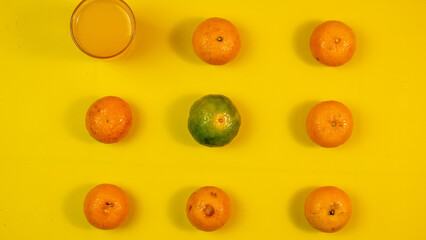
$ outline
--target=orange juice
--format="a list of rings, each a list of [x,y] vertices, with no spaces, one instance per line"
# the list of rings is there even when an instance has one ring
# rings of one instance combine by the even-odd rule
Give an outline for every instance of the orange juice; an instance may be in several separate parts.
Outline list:
[[[135,20],[132,12],[128,5],[123,0],[84,0],[78,5],[73,14],[71,20],[71,30],[73,39],[77,46],[85,53],[93,57],[100,58],[111,58],[119,55],[128,48],[133,38],[135,30]]]

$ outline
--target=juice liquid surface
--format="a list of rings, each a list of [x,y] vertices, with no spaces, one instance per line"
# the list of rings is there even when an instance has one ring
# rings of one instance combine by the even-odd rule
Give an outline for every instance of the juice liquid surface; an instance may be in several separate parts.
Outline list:
[[[133,37],[135,25],[133,15],[130,9],[124,2],[117,0],[88,0],[79,5],[73,14],[71,26],[74,39],[77,44],[80,48],[84,52],[94,57],[103,58],[108,58],[118,55],[126,49],[130,43]]]

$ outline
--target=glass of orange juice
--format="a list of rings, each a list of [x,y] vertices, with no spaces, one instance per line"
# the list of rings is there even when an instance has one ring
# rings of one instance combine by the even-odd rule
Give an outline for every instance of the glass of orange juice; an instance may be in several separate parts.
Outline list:
[[[123,55],[131,44],[135,34],[135,18],[129,6],[123,0],[83,0],[76,8],[73,13],[71,19],[71,31],[72,37],[76,45],[86,54],[95,58],[106,59],[114,58]]]

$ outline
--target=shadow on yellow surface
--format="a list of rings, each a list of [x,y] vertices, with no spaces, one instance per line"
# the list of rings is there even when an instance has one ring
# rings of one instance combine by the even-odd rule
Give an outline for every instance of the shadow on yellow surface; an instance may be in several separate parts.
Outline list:
[[[125,193],[127,194],[129,201],[130,205],[130,209],[129,214],[127,218],[117,229],[118,230],[125,230],[134,226],[135,224],[133,223],[137,222],[138,215],[139,217],[140,215],[140,210],[139,205],[137,199],[135,199],[133,195],[128,189],[124,188],[122,188]]]
[[[197,229],[191,225],[191,224],[187,218],[186,213],[186,207],[187,201],[189,197],[197,188],[195,187],[184,187],[186,188],[182,188],[174,193],[171,197],[169,201],[168,207],[170,218],[173,224],[174,225],[178,228],[182,230],[189,231],[197,231]]]
[[[239,196],[235,195],[233,191],[226,189],[224,189],[229,197],[231,202],[232,210],[231,215],[228,221],[223,227],[223,228],[219,230],[220,232],[225,234],[228,232],[234,231],[234,229],[238,229],[241,225],[243,225],[245,221],[247,218],[246,209],[244,209],[244,206],[240,198],[242,196]]]
[[[74,226],[78,228],[84,229],[88,229],[93,228],[87,221],[84,215],[83,206],[84,200],[86,195],[90,190],[94,186],[90,184],[86,184],[77,187],[71,190],[65,198],[63,202],[63,211],[64,215],[69,222]]]
[[[232,22],[238,30],[240,36],[241,42],[241,48],[237,56],[230,62],[227,65],[238,67],[248,63],[251,61],[257,61],[258,59],[253,58],[253,54],[257,51],[256,46],[253,42],[253,40],[256,37],[252,35],[252,30],[251,32],[250,26],[245,25],[244,22],[231,19],[227,19]]]
[[[306,118],[310,110],[313,106],[319,102],[317,101],[308,101],[300,104],[296,106],[291,110],[288,121],[288,127],[290,132],[293,136],[294,139],[304,146],[309,147],[314,147],[315,145],[310,139],[306,131]]]
[[[68,107],[64,117],[64,124],[70,135],[80,141],[87,142],[92,142],[94,141],[90,136],[87,131],[85,125],[85,119],[86,113],[89,108],[94,101],[96,101],[95,97],[89,96],[91,97],[76,98],[76,100]]]
[[[172,137],[176,142],[189,146],[193,147],[197,145],[196,141],[192,138],[187,126],[188,126],[188,120],[190,109],[193,103],[201,97],[201,95],[191,94],[187,95],[184,95],[173,101],[171,103],[167,108],[167,112],[165,122],[169,132]]]
[[[364,133],[366,130],[364,123],[365,122],[364,117],[368,116],[368,114],[364,113],[364,112],[363,108],[360,108],[359,104],[356,104],[350,101],[345,101],[345,105],[349,108],[353,117],[353,129],[351,137],[348,139],[345,145],[347,145],[351,147],[358,147],[363,144],[365,144],[365,142],[363,142],[363,138],[367,138],[366,137]]]
[[[313,66],[321,66],[321,64],[316,61],[312,55],[310,48],[310,37],[313,31],[321,22],[322,21],[310,21],[302,24],[298,26],[293,37],[293,48],[296,53],[298,57],[306,63]]]
[[[161,31],[160,27],[156,25],[154,20],[149,18],[147,14],[148,9],[141,9],[136,6],[130,6],[135,16],[136,24],[135,36],[134,37],[131,48],[124,58],[122,58],[120,62],[124,63],[123,66],[127,64],[134,63],[140,64],[141,59],[149,60],[148,56],[153,56],[158,55],[158,49],[162,47],[160,45],[161,41]]]
[[[134,141],[136,137],[137,138],[140,137],[143,132],[144,132],[142,128],[144,127],[143,116],[143,115],[140,110],[139,106],[136,101],[133,101],[129,99],[123,99],[130,105],[131,111],[132,109],[133,122],[132,126],[127,136],[123,138],[123,139],[119,142],[124,144],[125,143]]]
[[[296,227],[303,231],[308,232],[318,232],[314,228],[310,226],[305,217],[304,212],[304,207],[305,201],[310,192],[316,188],[314,187],[308,187],[301,189],[293,195],[289,203],[288,208],[288,212],[293,223]]]
[[[240,114],[241,120],[241,125],[237,135],[232,141],[230,144],[233,148],[236,147],[244,147],[247,141],[250,141],[250,136],[254,129],[252,119],[254,119],[251,115],[250,108],[247,106],[242,102],[238,101],[238,99],[232,99],[233,102],[237,108]]]
[[[179,22],[175,25],[170,34],[170,43],[174,51],[183,59],[191,63],[196,64],[204,64],[196,55],[193,50],[192,44],[192,40],[193,34],[196,28],[204,19],[200,18],[189,18]]]

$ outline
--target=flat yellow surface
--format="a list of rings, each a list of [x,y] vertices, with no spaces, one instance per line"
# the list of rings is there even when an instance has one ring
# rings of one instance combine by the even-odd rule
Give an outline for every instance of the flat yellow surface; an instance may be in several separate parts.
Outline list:
[[[0,66],[1,80],[0,93],[1,125],[0,152],[0,239],[250,239],[425,239],[426,193],[425,121],[426,117],[426,24],[424,0],[399,1],[250,1],[127,1],[137,17],[135,48],[128,58],[112,62],[101,61],[84,55],[74,44],[70,36],[69,21],[78,0],[24,0],[20,1],[2,1],[0,9]],[[232,99],[241,113],[242,123],[239,134],[230,145],[222,148],[207,148],[196,143],[189,134],[186,123],[190,106],[198,98],[211,93],[221,93]],[[224,66],[210,66],[200,61],[192,51],[191,38],[195,28],[203,19],[214,16],[223,17],[234,23],[241,32],[242,50],[234,61]],[[92,101],[107,95],[114,95],[125,99],[134,110],[135,122],[130,135],[120,143],[111,145],[100,144],[89,136],[84,125],[85,114]],[[304,128],[306,114],[315,103],[331,99],[341,101],[351,109],[355,123],[353,135],[347,143],[335,149],[325,149],[311,143]],[[334,185],[346,191],[353,201],[353,215],[347,226],[337,234],[327,234],[313,230],[304,219],[303,203],[311,189],[324,185]],[[310,34],[316,25],[328,19],[339,19],[352,27],[358,39],[358,48],[352,60],[342,67],[332,68],[320,65],[311,57],[308,43]],[[113,183],[123,188],[131,198],[132,210],[128,220],[121,228],[109,231],[97,230],[87,223],[82,210],[84,196],[91,188],[100,183]],[[205,185],[219,186],[230,195],[234,208],[230,222],[221,230],[208,233],[195,230],[186,219],[185,210],[186,199],[193,190]]]

